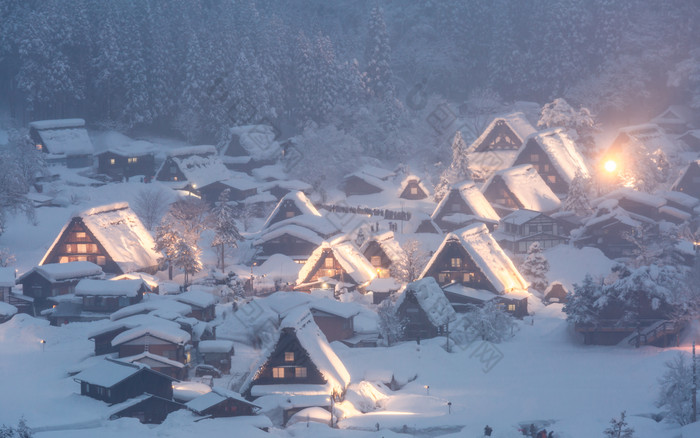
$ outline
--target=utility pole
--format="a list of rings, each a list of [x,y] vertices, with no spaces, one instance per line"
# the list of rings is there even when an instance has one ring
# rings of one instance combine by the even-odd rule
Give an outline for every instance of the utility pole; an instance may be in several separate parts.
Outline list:
[[[692,418],[691,422],[694,423],[697,421],[697,384],[696,361],[695,340],[693,340],[692,349],[693,373],[693,377],[692,392],[693,390],[692,399]]]
[[[449,354],[451,351],[450,347],[449,330],[449,319],[446,324],[445,330],[446,340],[446,350]]]

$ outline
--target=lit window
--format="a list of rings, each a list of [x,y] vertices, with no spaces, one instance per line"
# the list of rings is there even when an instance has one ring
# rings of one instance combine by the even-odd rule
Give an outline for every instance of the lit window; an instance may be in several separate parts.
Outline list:
[[[87,253],[87,245],[85,244],[78,244],[77,247],[77,252],[80,253]]]
[[[69,262],[68,257],[64,256],[61,256],[59,260],[59,263],[67,263]]]
[[[75,261],[88,261],[87,258],[87,256],[80,256],[76,257],[77,260]]]
[[[284,372],[284,368],[282,367],[274,367],[272,371],[273,371],[273,378],[278,379],[282,379],[285,377]]]
[[[417,195],[418,193],[418,188],[416,187],[411,187],[410,190],[410,194],[413,195]]]
[[[69,244],[67,244],[66,247],[66,253],[72,253],[73,251],[73,245]]]
[[[438,274],[438,281],[441,283],[445,283],[447,280],[447,274],[443,273],[439,273],[441,274]]]
[[[129,157],[128,159],[128,163],[130,164],[134,164],[138,162],[138,158],[136,157]]]
[[[97,245],[95,244],[88,244],[87,247],[87,252],[92,253],[97,253],[98,251]]]
[[[110,165],[114,165],[116,164],[116,160],[115,158],[111,158],[110,161]]]
[[[381,256],[372,256],[371,258],[371,262],[372,266],[377,267],[381,266]]]
[[[307,376],[307,368],[305,367],[296,367],[295,370],[295,378],[306,378]]]
[[[557,179],[555,175],[550,175],[547,177],[549,182],[552,183],[556,183],[557,181]]]
[[[295,212],[293,211],[288,211],[285,213],[286,217],[287,218],[291,218],[295,217]]]
[[[513,312],[517,309],[516,308],[515,304],[508,304],[508,307],[507,308],[509,312]]]
[[[81,239],[86,238],[86,232],[76,232],[75,236],[77,237],[75,238]]]
[[[537,154],[531,154],[530,157],[530,161],[534,162],[538,162],[539,160],[539,155]]]
[[[178,181],[178,177],[176,176],[174,176],[173,179],[173,181]]]
[[[324,261],[324,267],[327,268],[333,268],[334,266],[334,259],[331,257],[326,257]]]
[[[462,265],[462,259],[460,258],[451,258],[451,267],[454,268],[460,268]]]
[[[294,352],[285,352],[284,357],[285,358],[285,362],[293,362],[294,360]]]
[[[106,257],[104,256],[97,256],[96,259],[96,264],[101,265],[99,266],[104,266],[106,263]]]
[[[543,167],[543,171],[545,172],[549,172],[550,169],[549,164],[544,164]]]
[[[36,144],[36,149],[40,151],[43,149],[43,145],[41,144]]]
[[[465,273],[463,277],[463,282],[468,283],[473,282],[475,279],[475,274],[473,273]]]

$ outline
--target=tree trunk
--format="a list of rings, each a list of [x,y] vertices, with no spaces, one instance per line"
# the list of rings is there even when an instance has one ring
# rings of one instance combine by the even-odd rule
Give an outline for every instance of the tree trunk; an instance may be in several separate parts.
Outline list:
[[[170,262],[168,265],[168,276],[169,280],[172,280],[173,278],[173,272],[172,265]]]
[[[223,275],[225,272],[224,253],[224,245],[222,242],[221,247],[221,271]]]

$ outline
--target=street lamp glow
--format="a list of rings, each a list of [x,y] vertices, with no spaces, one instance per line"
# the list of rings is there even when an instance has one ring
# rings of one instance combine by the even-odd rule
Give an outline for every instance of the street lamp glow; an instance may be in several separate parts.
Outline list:
[[[612,173],[613,172],[617,169],[617,165],[615,161],[613,160],[607,160],[604,165],[604,169],[608,172]]]

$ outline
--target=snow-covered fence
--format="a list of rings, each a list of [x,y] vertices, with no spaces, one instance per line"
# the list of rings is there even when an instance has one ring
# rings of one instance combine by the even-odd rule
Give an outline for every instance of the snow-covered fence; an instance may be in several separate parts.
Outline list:
[[[409,221],[411,218],[411,213],[404,211],[395,211],[386,209],[363,207],[357,207],[340,204],[315,204],[316,208],[320,209],[324,209],[332,213],[351,214],[356,214],[372,216],[380,216],[387,220],[394,220]]]

